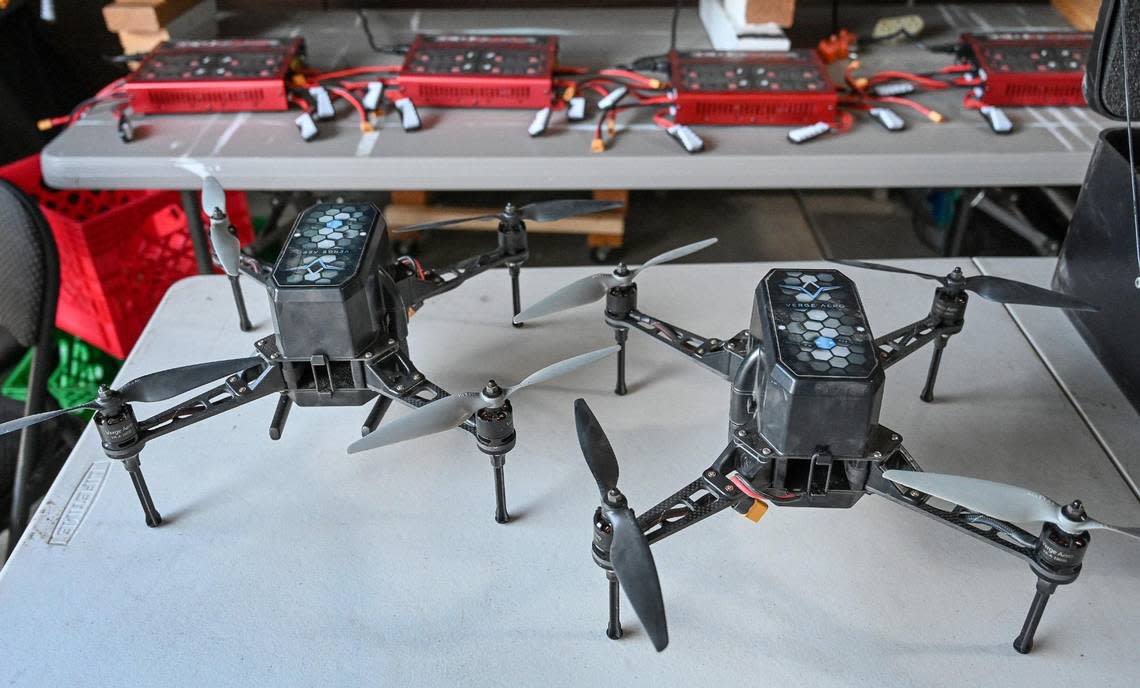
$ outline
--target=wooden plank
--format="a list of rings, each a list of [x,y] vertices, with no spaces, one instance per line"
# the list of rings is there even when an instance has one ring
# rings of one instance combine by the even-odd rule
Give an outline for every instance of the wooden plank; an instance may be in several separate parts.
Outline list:
[[[614,211],[564,219],[556,222],[527,224],[528,232],[539,233],[555,233],[618,237],[624,236],[624,218],[620,211]],[[499,212],[497,208],[447,207],[433,207],[393,204],[383,209],[388,225],[395,228],[415,224],[430,222],[471,215],[487,214]],[[478,230],[484,231],[497,229],[498,224],[497,219],[451,226],[447,229]]]

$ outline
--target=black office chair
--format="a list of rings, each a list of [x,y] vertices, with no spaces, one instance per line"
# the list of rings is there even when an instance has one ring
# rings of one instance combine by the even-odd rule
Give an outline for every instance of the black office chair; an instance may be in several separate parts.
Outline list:
[[[40,413],[53,404],[47,392],[47,382],[57,360],[54,339],[54,325],[59,288],[59,262],[50,228],[34,200],[7,182],[0,181],[0,324],[20,345],[33,348],[24,414]],[[20,433],[14,465],[0,467],[3,472],[11,475],[11,495],[8,548],[9,554],[27,525],[31,500],[29,482],[36,460],[39,435],[54,429],[31,426]]]

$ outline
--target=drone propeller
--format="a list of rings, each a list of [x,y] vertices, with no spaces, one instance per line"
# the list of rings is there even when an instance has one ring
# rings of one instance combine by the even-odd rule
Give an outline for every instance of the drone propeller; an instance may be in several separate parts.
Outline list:
[[[210,220],[210,240],[220,264],[228,276],[235,277],[239,274],[240,254],[240,242],[230,223],[226,210],[226,202],[224,189],[214,176],[208,176],[203,179],[201,199],[202,207]]]
[[[624,496],[617,488],[619,471],[616,456],[603,430],[585,401],[579,398],[575,402],[575,421],[581,449],[601,494],[603,514],[612,527],[612,538],[609,552],[611,565],[630,603],[658,652],[664,650],[668,643],[668,633],[661,587],[650,546]]]
[[[127,402],[155,402],[167,400],[221,378],[262,362],[260,356],[241,359],[232,359],[179,367],[142,376],[126,383],[113,392],[114,403]],[[98,399],[69,408],[35,414],[0,424],[0,436],[78,410],[103,408],[106,402],[102,393]]]
[[[987,275],[963,276],[959,267],[948,275],[942,276],[881,264],[856,260],[840,259],[831,259],[830,262],[866,269],[912,275],[935,281],[947,287],[954,287],[971,291],[991,301],[1006,304],[1018,304],[1090,311],[1099,311],[1098,307],[1076,298],[1059,292],[1004,278]]]
[[[551,380],[593,363],[617,351],[619,347],[611,346],[557,362],[531,374],[516,385],[501,388],[491,380],[482,392],[469,392],[448,396],[421,407],[409,414],[379,428],[351,444],[347,453],[356,453],[440,432],[460,426],[473,414],[485,408],[498,408],[508,398],[522,389]]]
[[[895,483],[962,506],[970,510],[1009,522],[1048,522],[1067,532],[1078,533],[1095,529],[1106,529],[1140,539],[1140,527],[1124,527],[1106,524],[1087,517],[1080,502],[1073,502],[1066,508],[1045,496],[1025,488],[979,479],[952,475],[900,470],[888,470],[883,473],[884,478]]]
[[[391,230],[393,234],[429,230],[478,221],[497,219],[503,222],[510,223],[522,220],[538,222],[551,222],[574,216],[595,213],[622,207],[622,202],[581,199],[572,200],[556,200],[539,202],[516,208],[510,203],[499,213],[447,220],[403,227]]]
[[[637,268],[620,275],[617,270],[613,273],[598,273],[573,282],[527,308],[514,318],[515,324],[536,318],[588,304],[604,298],[609,289],[630,284],[640,273],[650,267],[673,261],[701,250],[717,242],[717,238],[709,238],[661,254],[650,259]]]

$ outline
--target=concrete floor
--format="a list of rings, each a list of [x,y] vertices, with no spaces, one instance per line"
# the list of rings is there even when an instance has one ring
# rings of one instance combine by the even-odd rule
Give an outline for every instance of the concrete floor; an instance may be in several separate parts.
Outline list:
[[[935,252],[916,237],[909,211],[892,199],[861,191],[833,192],[685,191],[631,191],[624,248],[606,262],[620,259],[633,264],[680,245],[715,236],[719,243],[687,259],[694,262],[716,262],[781,260],[810,260],[824,257],[869,258],[929,257]],[[422,240],[411,251],[427,265],[444,265],[491,246],[492,238],[483,232],[437,230],[423,234]],[[584,236],[530,233],[531,266],[557,266],[589,264],[590,256]],[[509,200],[518,204],[534,201],[540,197],[499,194],[441,194],[439,204],[497,206]]]

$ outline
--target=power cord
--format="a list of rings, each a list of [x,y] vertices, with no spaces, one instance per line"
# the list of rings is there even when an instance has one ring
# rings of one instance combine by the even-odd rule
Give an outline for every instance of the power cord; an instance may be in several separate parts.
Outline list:
[[[367,16],[358,2],[356,13],[360,20],[362,29],[372,50],[377,53],[386,54],[402,55],[408,52],[409,46],[405,45],[398,45],[382,46],[378,45],[373,34]]]

